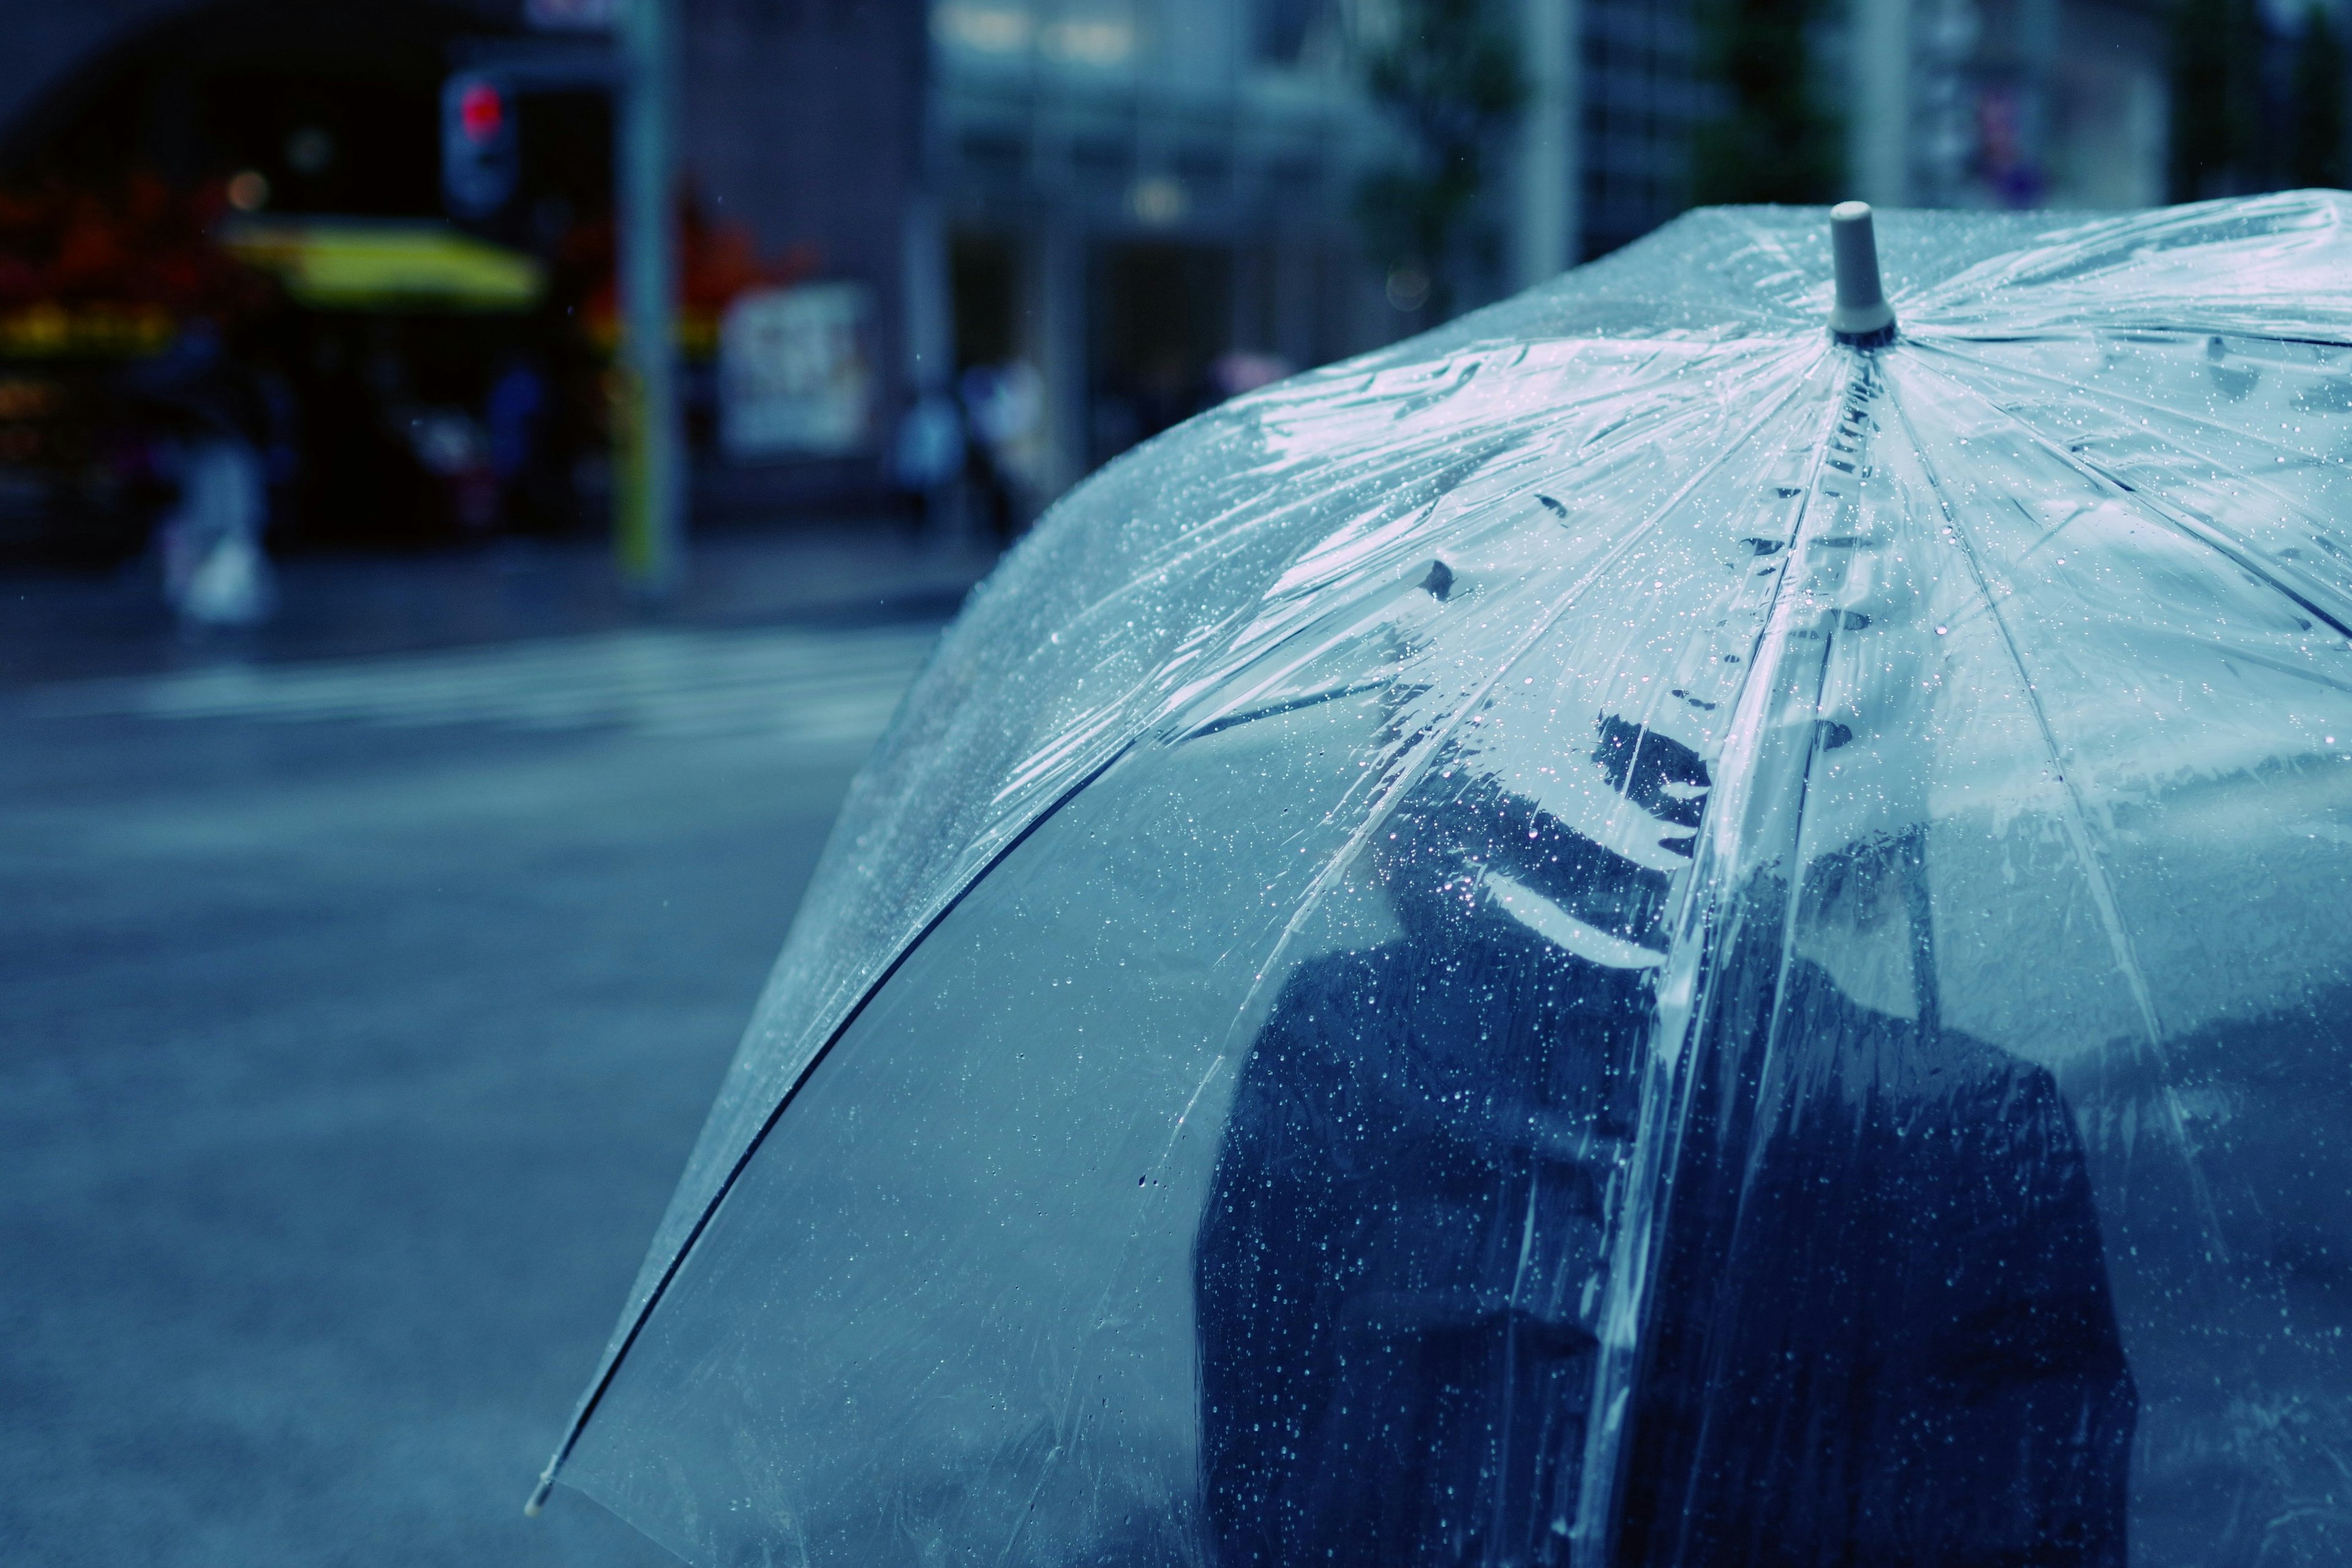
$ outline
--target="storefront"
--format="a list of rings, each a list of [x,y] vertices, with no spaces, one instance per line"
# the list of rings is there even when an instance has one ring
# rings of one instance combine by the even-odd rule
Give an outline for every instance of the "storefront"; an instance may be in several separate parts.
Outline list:
[[[0,549],[100,557],[139,548],[191,422],[252,444],[268,478],[270,537],[275,547],[449,543],[502,532],[598,530],[609,515],[609,369],[614,346],[612,60],[598,6],[227,0],[164,9],[127,31],[100,38],[20,103],[0,153]],[[818,28],[797,17],[715,15],[688,12],[679,148],[680,356],[697,500],[706,511],[871,505],[887,489],[881,457],[898,384],[901,207],[911,177],[922,59],[910,25]],[[862,87],[874,124],[845,156],[820,95],[792,90],[813,73]],[[481,142],[490,178],[467,184],[468,138]],[[723,364],[730,321],[743,347]],[[811,343],[829,356],[810,382]]]

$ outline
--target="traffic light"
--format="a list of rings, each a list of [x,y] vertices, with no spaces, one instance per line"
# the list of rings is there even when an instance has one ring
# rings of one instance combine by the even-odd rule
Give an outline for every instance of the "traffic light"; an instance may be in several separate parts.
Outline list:
[[[514,193],[519,172],[513,95],[506,84],[490,74],[469,71],[452,75],[445,82],[442,98],[443,183],[446,203],[455,216],[470,218],[486,217],[502,207]]]

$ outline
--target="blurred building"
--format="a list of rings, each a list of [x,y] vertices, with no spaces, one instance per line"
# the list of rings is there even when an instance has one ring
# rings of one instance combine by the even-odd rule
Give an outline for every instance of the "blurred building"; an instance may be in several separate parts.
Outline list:
[[[1883,205],[2111,208],[2157,204],[2167,198],[2168,82],[2174,6],[2166,0],[1853,0],[1847,7],[1824,6],[1811,66],[1817,94],[1845,125],[1847,193]],[[1547,216],[1540,194],[1518,198],[1519,222],[1557,224],[1560,241],[1525,240],[1520,281],[1542,276],[1541,258],[1590,258],[1636,237],[1690,205],[1693,132],[1721,107],[1703,7],[1696,0],[1516,0],[1528,39],[1524,58],[1540,89],[1522,126],[1521,168],[1542,169],[1553,183],[1574,168],[1569,204]]]
[[[604,368],[612,345],[613,0],[13,0],[0,16],[0,510],[66,511],[110,539],[122,531],[98,516],[189,421],[236,422],[269,446],[278,540],[423,542],[519,527],[598,527],[604,516]],[[906,213],[919,167],[929,46],[920,0],[675,0],[679,15],[685,374],[701,514],[867,505],[887,493],[881,459],[903,384]],[[774,397],[727,443],[720,375],[732,305],[751,292],[801,291],[742,337],[803,382],[819,348],[815,414]],[[457,201],[445,168],[456,87],[471,79],[496,89],[465,110],[504,160],[484,200]],[[164,276],[194,266],[206,237],[278,279],[276,303],[192,295]],[[195,347],[247,383],[235,413],[153,395]],[[171,267],[140,265],[159,202],[178,218]],[[81,330],[129,319],[140,333]]]
[[[1356,84],[1350,50],[1358,6],[1306,0],[932,0],[931,208],[918,218],[935,251],[933,332],[927,366],[938,376],[1034,376],[1034,419],[1013,438],[1013,462],[1036,497],[1051,496],[1098,462],[1248,383],[1339,357],[1394,336],[1396,313],[1382,299],[1349,217],[1356,184],[1383,148],[1383,132]]]
[[[1885,205],[2110,208],[2154,205],[2166,199],[2168,59],[2174,6],[2160,0],[1856,0],[1847,30],[1849,171],[1855,195]]]
[[[1697,0],[1515,0],[1508,13],[1520,37],[1519,60],[1529,89],[1516,139],[1508,223],[1513,243],[1509,286],[1523,287],[1641,237],[1689,205],[1691,135],[1713,101],[1702,71]]]
[[[684,337],[700,516],[867,505],[890,493],[893,449],[924,396],[933,429],[953,406],[975,436],[969,472],[1009,530],[1095,465],[1229,394],[1432,324],[1414,292],[1371,264],[1358,205],[1366,177],[1411,152],[1364,88],[1364,59],[1414,16],[1413,0],[679,0],[682,164],[689,197]],[[245,400],[274,419],[283,505],[320,537],[446,537],[504,526],[592,526],[601,518],[602,368],[610,347],[610,56],[599,26],[619,0],[11,0],[0,26],[0,189],[45,188],[56,211],[145,178],[240,205],[229,233],[289,281],[285,309],[244,337],[268,373]],[[2165,197],[2169,0],[1824,0],[1811,69],[1844,126],[1848,191],[1885,205],[2121,206]],[[1690,205],[1695,132],[1723,109],[1706,0],[1490,0],[1488,18],[1511,37],[1528,93],[1496,153],[1454,304],[1470,308],[1633,240]],[[64,317],[0,261],[0,534],[37,447],[90,497],[138,493],[142,460],[59,422],[94,401],[107,364],[160,351],[222,298],[112,300],[85,266]],[[452,79],[486,71],[511,89],[520,156],[510,192],[481,211],[453,211],[440,161]],[[76,216],[56,256],[131,255],[153,234],[202,235],[200,201],[161,227]],[[401,234],[410,283],[332,296],[299,279]],[[505,474],[524,434],[537,442],[528,482]],[[729,321],[759,362],[728,359]],[[770,400],[729,418],[730,395]]]
[[[1052,496],[1083,471],[1258,375],[1328,362],[1430,323],[1370,266],[1354,208],[1364,178],[1404,151],[1363,88],[1361,65],[1408,14],[1391,0],[931,0],[932,100],[929,156],[940,307],[914,315],[936,321],[938,379],[1009,363],[1034,373],[1042,395],[1024,461],[1036,495]],[[1500,242],[1494,266],[1465,280],[1456,303],[1473,307],[1634,238],[1687,206],[1689,132],[1709,101],[1700,81],[1695,0],[1497,0],[1492,17],[1513,37],[1528,94],[1481,212]]]

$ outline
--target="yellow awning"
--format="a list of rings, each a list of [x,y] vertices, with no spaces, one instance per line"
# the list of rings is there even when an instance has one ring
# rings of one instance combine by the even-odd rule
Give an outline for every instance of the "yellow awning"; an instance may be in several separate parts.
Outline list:
[[[400,309],[493,311],[527,310],[538,301],[545,285],[543,269],[536,259],[437,223],[331,218],[256,218],[236,220],[222,230],[223,243],[240,260],[278,277],[297,303],[319,309]]]

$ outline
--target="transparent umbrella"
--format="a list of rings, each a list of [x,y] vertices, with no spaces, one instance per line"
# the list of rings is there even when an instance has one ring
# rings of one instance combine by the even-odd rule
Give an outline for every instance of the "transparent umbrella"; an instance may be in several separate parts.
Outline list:
[[[551,1468],[694,1563],[2258,1564],[2352,1562],[2352,199],[2304,193],[2120,217],[1885,214],[1886,310],[1863,213],[1843,210],[1835,310],[1830,222],[1817,210],[1715,210],[1433,334],[1234,401],[1117,462],[1066,500],[972,599],[862,777],[565,1446]]]

